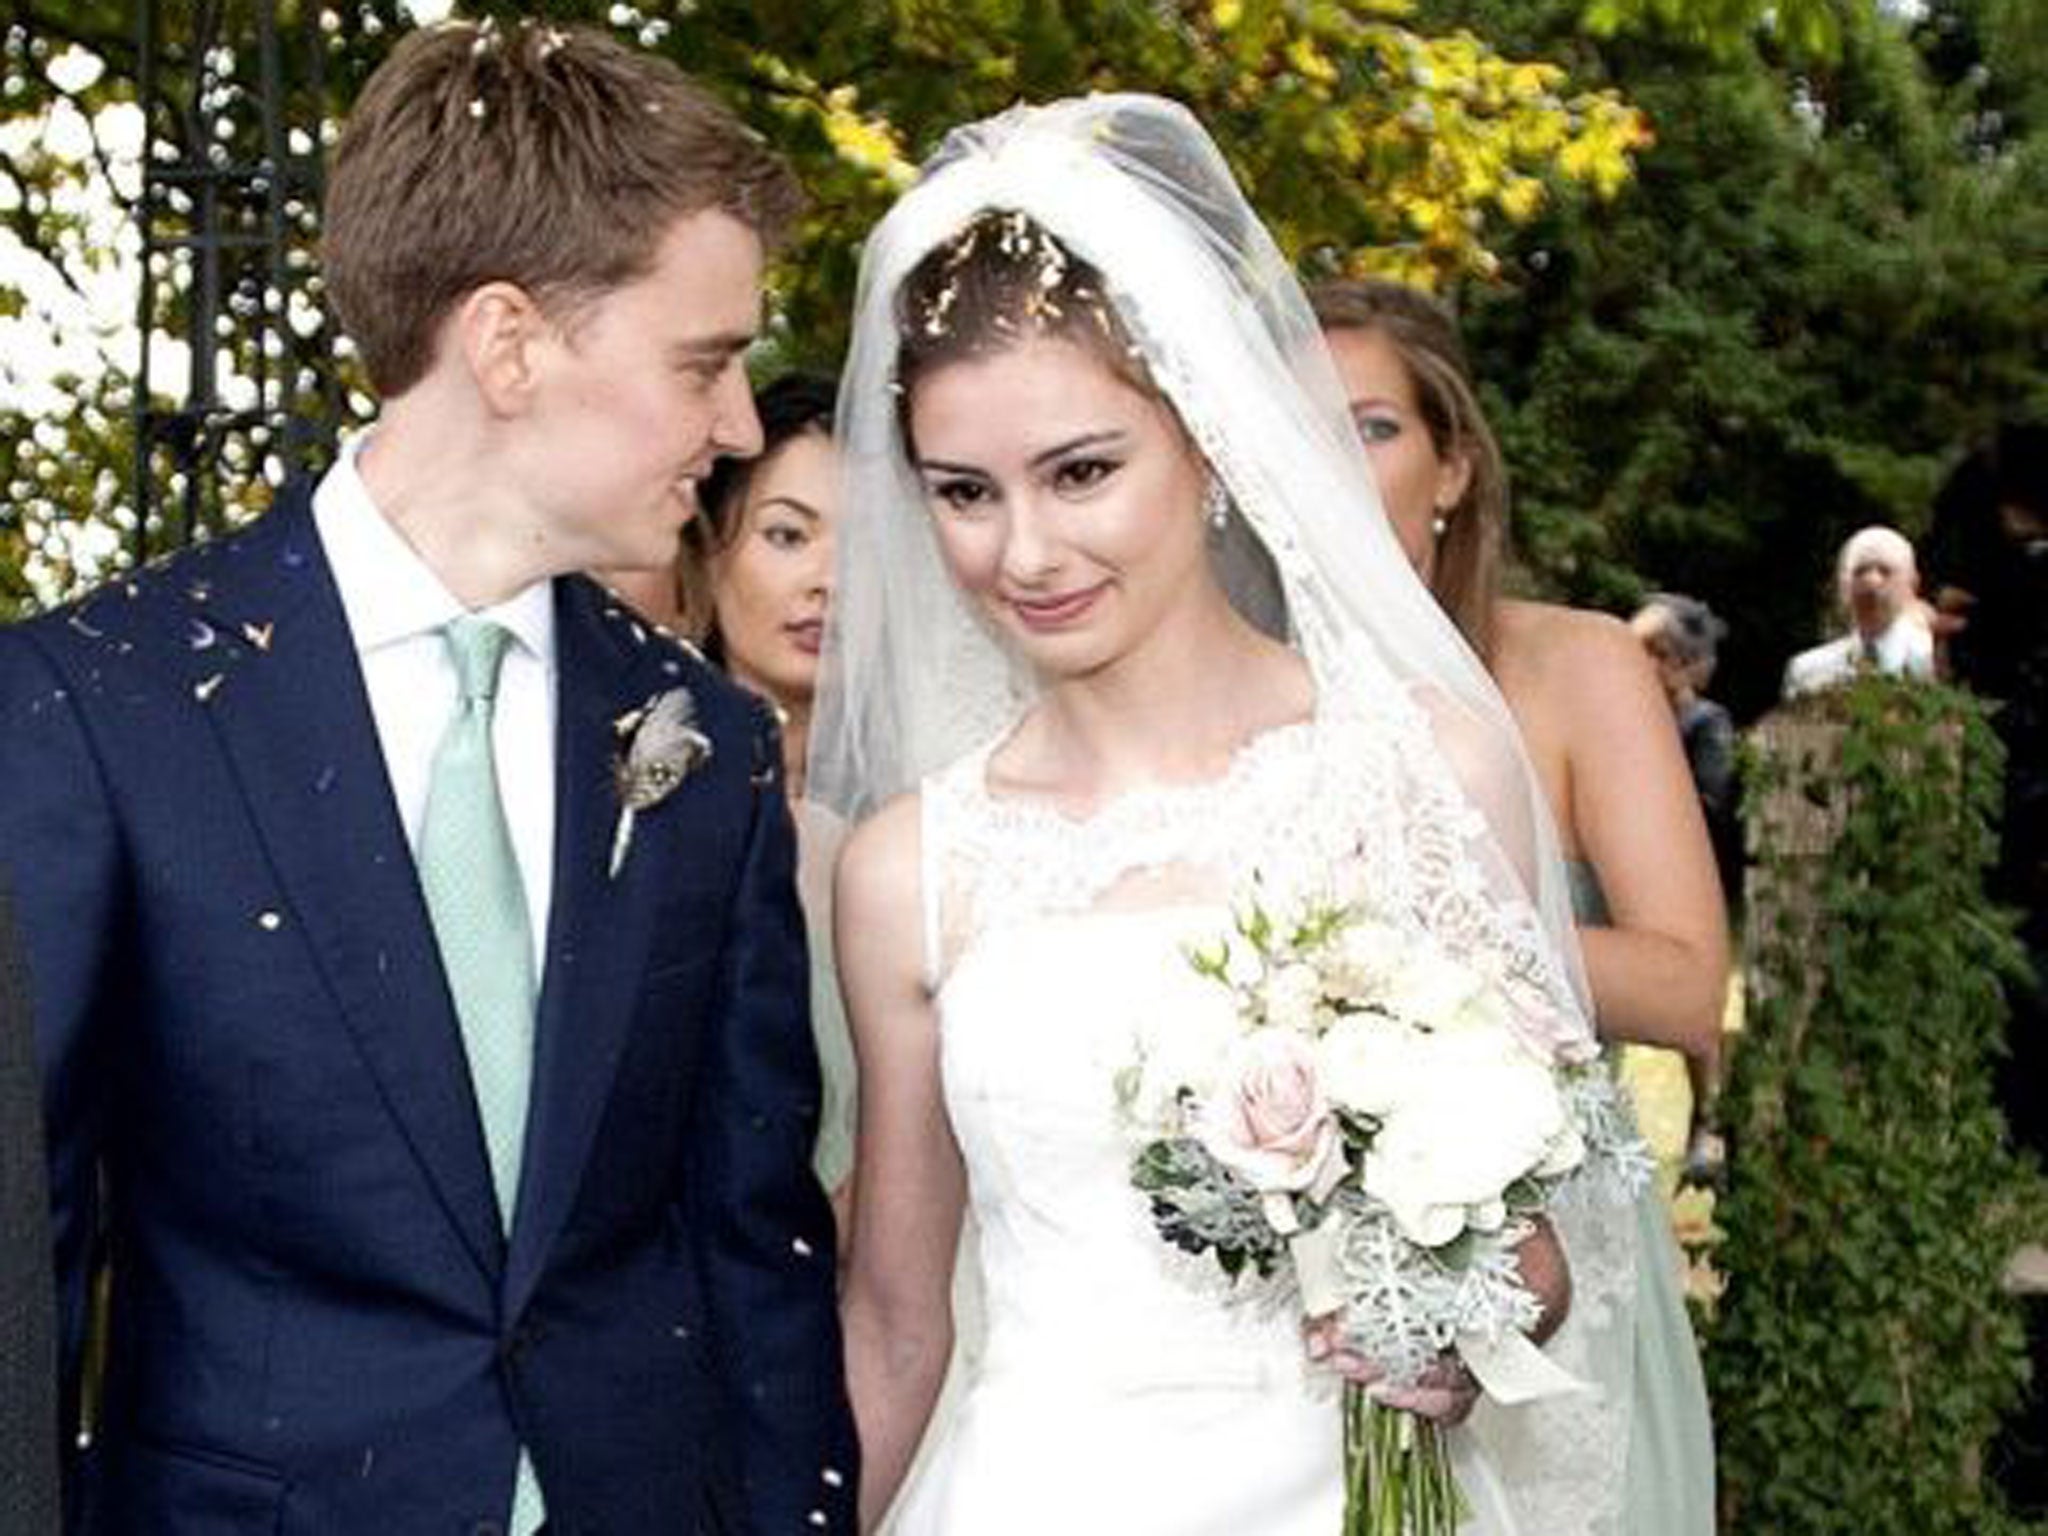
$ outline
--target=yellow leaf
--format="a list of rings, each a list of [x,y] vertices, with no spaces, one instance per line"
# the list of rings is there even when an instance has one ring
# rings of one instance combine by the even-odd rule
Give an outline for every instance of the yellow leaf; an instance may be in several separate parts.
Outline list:
[[[884,121],[864,119],[843,104],[829,99],[828,106],[821,116],[824,129],[831,144],[841,159],[881,177],[894,187],[905,187],[914,179],[915,168],[905,157],[893,128]]]
[[[1326,85],[1334,84],[1338,78],[1338,72],[1327,56],[1319,49],[1310,37],[1295,37],[1286,50],[1287,57],[1298,73],[1307,79]]]
[[[1540,208],[1543,198],[1542,184],[1533,177],[1518,177],[1502,188],[1496,200],[1503,213],[1515,223],[1526,223]]]

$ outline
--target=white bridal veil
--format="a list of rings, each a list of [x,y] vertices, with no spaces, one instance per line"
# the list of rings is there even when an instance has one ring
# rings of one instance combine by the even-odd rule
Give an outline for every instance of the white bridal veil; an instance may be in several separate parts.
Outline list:
[[[1030,699],[1033,681],[950,584],[901,435],[896,387],[899,288],[920,260],[984,211],[1021,211],[1097,270],[1125,332],[1227,490],[1242,524],[1221,558],[1226,585],[1247,609],[1277,567],[1289,635],[1308,660],[1324,701],[1351,695],[1403,742],[1394,776],[1373,798],[1399,821],[1407,890],[1423,893],[1421,921],[1459,953],[1482,955],[1521,992],[1532,1031],[1569,1059],[1595,1050],[1563,866],[1539,787],[1497,688],[1408,566],[1386,520],[1317,324],[1291,269],[1247,204],[1215,145],[1184,107],[1158,98],[1109,94],[1013,111],[953,132],[867,242],[838,423],[848,482],[825,670],[812,732],[809,794],[850,822],[996,735]],[[1571,1319],[1553,1349],[1594,1391],[1474,1421],[1529,1500],[1527,1531],[1603,1533],[1619,1494],[1625,1440],[1633,1250],[1627,1209],[1589,1199],[1559,1214],[1576,1285]]]

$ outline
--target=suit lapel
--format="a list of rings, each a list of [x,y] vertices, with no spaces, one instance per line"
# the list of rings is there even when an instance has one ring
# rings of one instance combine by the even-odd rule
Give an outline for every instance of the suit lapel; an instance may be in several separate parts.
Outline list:
[[[617,718],[681,681],[671,647],[654,643],[593,584],[574,579],[557,582],[557,666],[556,839],[547,958],[538,1010],[535,1067],[520,1191],[506,1278],[505,1315],[515,1317],[530,1297],[550,1248],[568,1215],[633,1021],[639,981],[645,968],[658,894],[642,885],[659,861],[628,858],[615,876],[610,867],[620,803],[613,780]]]
[[[195,617],[223,638],[196,679],[288,900],[387,1104],[483,1275],[503,1287],[506,1316],[524,1307],[572,1204],[630,1027],[651,938],[659,860],[630,858],[615,877],[609,870],[619,802],[612,784],[616,718],[682,681],[669,646],[652,643],[589,582],[557,582],[557,808],[552,897],[520,1195],[509,1245],[502,1232],[461,1036],[338,593],[312,522],[309,487],[287,490],[276,510],[222,546],[219,582],[194,587]]]
[[[218,589],[205,592],[207,622],[225,641],[208,705],[295,918],[304,928],[331,990],[385,1101],[469,1251],[487,1279],[501,1274],[505,1250],[461,1036],[340,599],[311,519],[309,487],[288,490],[278,509],[227,545]]]

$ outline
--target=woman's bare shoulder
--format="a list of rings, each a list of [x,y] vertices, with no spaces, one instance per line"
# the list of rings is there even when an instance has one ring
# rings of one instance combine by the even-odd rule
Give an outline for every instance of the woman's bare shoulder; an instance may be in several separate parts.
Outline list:
[[[1512,599],[1502,601],[1496,614],[1498,658],[1522,667],[1571,670],[1587,665],[1636,667],[1646,662],[1639,642],[1624,622],[1603,612],[1548,603]]]
[[[1577,735],[1576,726],[1619,713],[1624,719],[1665,706],[1647,654],[1626,624],[1608,614],[1550,604],[1514,601],[1501,605],[1494,659],[1495,676],[1526,731],[1550,723],[1569,739]]]
[[[900,794],[848,830],[837,862],[836,899],[840,906],[872,911],[908,898],[914,903],[919,884],[922,829],[922,792],[913,790]]]

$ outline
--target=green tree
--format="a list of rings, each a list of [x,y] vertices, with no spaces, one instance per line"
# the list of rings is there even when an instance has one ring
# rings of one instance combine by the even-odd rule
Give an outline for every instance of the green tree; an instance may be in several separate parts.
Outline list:
[[[196,487],[202,522],[243,515],[265,501],[276,472],[274,430],[266,423],[230,433],[212,417],[196,425],[187,459],[163,450],[138,467],[135,409],[140,367],[134,286],[141,200],[141,0],[19,0],[0,29],[0,301],[0,323],[9,325],[0,385],[0,617],[74,590],[110,568],[137,542],[137,468],[174,508]],[[298,405],[336,376],[338,354],[332,330],[320,323],[317,281],[306,283],[317,226],[309,194],[283,203],[293,292],[280,292],[260,248],[242,243],[265,222],[261,181],[235,195],[222,227],[232,237],[219,256],[231,279],[206,349],[228,385],[217,416]],[[212,157],[243,164],[276,158],[257,121],[258,31],[253,0],[221,0],[222,37],[206,102],[193,102],[193,7],[155,0],[158,157],[167,161]],[[409,22],[399,0],[354,0],[342,6],[283,0],[278,9],[285,75],[284,113],[300,129],[284,158],[314,179],[324,131],[345,98]],[[181,248],[162,259],[149,333],[155,355],[146,403],[162,415],[185,402],[180,349],[189,346],[195,252]],[[194,192],[183,182],[160,189],[151,214],[165,234],[187,233]],[[289,297],[292,321],[278,355],[259,354],[252,315]],[[110,280],[119,292],[111,313],[104,302]],[[176,530],[156,530],[155,548]]]
[[[1692,573],[1672,552],[1707,556],[1697,584],[1727,605],[1775,534],[1751,510],[1833,496],[1841,484],[1889,509],[1925,487],[1938,433],[1831,432],[1824,420],[1798,434],[1760,427],[1810,406],[1823,370],[1846,359],[1848,378],[1880,385],[1858,345],[1814,339],[1833,300],[1812,272],[1844,217],[1862,221],[1847,243],[1897,290],[1911,264],[1880,253],[1896,222],[1883,188],[1889,139],[1867,150],[1855,195],[1833,189],[1834,165],[1814,148],[1852,137],[1844,117],[1815,130],[1794,111],[1797,81],[1776,58],[1798,43],[1794,19],[1823,10],[1840,21],[1841,80],[1862,80],[1853,45],[1871,25],[1865,0],[1807,0],[1773,9],[1721,0],[1493,0],[1465,5],[1392,0],[875,0],[829,7],[798,0],[701,0],[685,5],[476,0],[469,14],[597,21],[674,55],[788,151],[813,194],[812,214],[780,268],[771,360],[830,365],[841,348],[860,236],[947,127],[1022,99],[1089,89],[1152,89],[1181,96],[1211,125],[1282,241],[1310,270],[1384,270],[1468,292],[1521,479],[1531,563],[1555,591],[1609,601]],[[0,518],[0,603],[22,600],[24,554],[44,595],[70,588],[93,550],[133,535],[126,423],[134,365],[115,358],[112,376],[78,379],[79,411],[0,411],[9,503]],[[0,131],[68,110],[95,124],[136,94],[137,55],[128,0],[18,0],[0,43]],[[101,147],[0,161],[0,221],[55,272],[73,275],[109,253],[67,218],[63,189],[91,181],[135,197]],[[400,0],[277,0],[285,31],[321,41],[319,94],[294,108],[322,136],[408,19]],[[2008,278],[1973,285],[1963,273],[1946,289],[1974,293],[1981,325],[2000,339],[1969,366],[2017,377],[2005,337],[2024,327]],[[260,444],[221,474],[229,516],[266,495]],[[1646,141],[1638,101],[1651,107],[1653,184],[1615,201]],[[168,76],[182,65],[187,8],[161,4]],[[73,48],[100,63],[88,86],[62,87],[53,66]],[[223,0],[238,58],[252,45],[251,0]],[[1777,629],[1800,630],[1811,595],[1803,591],[1772,616]],[[1761,269],[1801,294],[1789,305],[1750,280]],[[1891,353],[1919,367],[1920,324]],[[0,282],[0,315],[24,292]],[[1966,217],[1989,218],[1991,192]]]
[[[1811,57],[1831,55],[1840,45],[1845,14],[1860,13],[1865,7],[1846,0],[1590,0],[1584,7],[1584,24],[1597,35],[1611,36],[1626,32],[1660,33],[1722,52],[1737,52],[1762,34],[1794,52]]]
[[[1999,979],[2019,962],[2008,919],[1984,895],[2003,757],[1976,701],[1944,687],[1870,679],[1774,715],[1760,730],[1746,812],[1764,834],[1750,956],[1754,986],[1750,1020],[1722,1103],[1733,1150],[1716,1257],[1730,1277],[1704,1353],[1716,1414],[1723,1530],[1789,1536],[1885,1531],[1972,1536],[2017,1529],[1983,1474],[1984,1452],[2027,1377],[2021,1303],[2000,1285],[2007,1257],[2038,1232],[2044,1213],[2041,1173],[2014,1154],[1992,1094],[1992,1067],[2006,1019]]]
[[[812,213],[777,274],[781,303],[773,350],[780,359],[830,364],[842,346],[860,237],[945,129],[1018,100],[1092,89],[1159,89],[1180,96],[1211,124],[1285,244],[1327,268],[1374,266],[1430,280],[1492,269],[1491,239],[1541,207],[1553,185],[1577,185],[1603,196],[1625,182],[1642,121],[1614,91],[1577,91],[1556,66],[1506,58],[1469,33],[1428,34],[1406,25],[1410,0],[962,0],[882,0],[822,7],[801,0],[702,0],[690,6],[621,5],[605,0],[478,0],[467,12],[508,20],[534,13],[613,27],[676,57],[789,152],[814,197]],[[134,381],[116,360],[109,377],[72,382],[90,404],[56,422],[0,412],[11,472],[0,550],[0,603],[70,588],[109,532],[124,544],[136,531],[123,434]],[[96,128],[137,95],[139,60],[127,3],[23,0],[6,30],[0,129],[71,113]],[[330,132],[363,77],[409,22],[399,0],[277,0],[298,116],[313,144]],[[11,219],[24,253],[64,277],[109,258],[104,238],[67,212],[66,188],[111,185],[132,211],[137,190],[102,144],[59,155],[37,143],[0,164],[0,218]],[[201,460],[221,490],[204,515],[235,517],[265,496],[266,452],[258,431]],[[224,78],[247,83],[256,76],[254,0],[225,0]],[[222,98],[159,122],[174,146],[246,117],[247,95],[225,86]],[[188,72],[190,10],[160,4],[166,80]],[[89,85],[61,84],[66,56],[96,61]],[[254,375],[257,355],[230,338],[227,372]],[[327,352],[313,370],[333,372],[331,338],[316,329],[308,353]],[[175,329],[189,313],[174,290],[162,320]],[[152,459],[146,471],[166,482],[190,469]],[[323,381],[295,377],[285,389],[291,399]]]
[[[1859,523],[1888,520],[1917,533],[1932,489],[1956,451],[2003,412],[2048,402],[2048,377],[2037,340],[2048,320],[2048,222],[2033,137],[1989,155],[1966,132],[1973,106],[1927,67],[1921,33],[1888,14],[1843,11],[1835,52],[1792,59],[1767,33],[1709,47],[1657,30],[1595,39],[1567,0],[1432,6],[1431,24],[1480,24],[1513,51],[1562,58],[1577,78],[1620,88],[1647,113],[1656,138],[1627,194],[1606,205],[1566,199],[1502,241],[1500,279],[1461,291],[1516,483],[1518,536],[1538,587],[1571,600],[1625,607],[1647,586],[1671,586],[1706,597],[1733,625],[1719,687],[1742,714],[1771,700],[1786,653],[1812,642],[1828,624],[1828,579],[1834,548]]]
[[[1493,268],[1489,243],[1499,230],[1536,212],[1551,184],[1577,184],[1608,195],[1625,181],[1643,123],[1615,91],[1577,91],[1557,66],[1508,58],[1470,32],[1429,33],[1408,25],[1415,0],[1176,0],[1137,7],[1124,0],[886,0],[835,8],[753,0],[706,0],[656,19],[654,7],[556,5],[556,13],[602,12],[666,49],[748,112],[790,153],[816,197],[815,215],[783,269],[787,313],[799,347],[810,357],[835,355],[842,342],[858,240],[948,128],[1027,100],[1094,90],[1149,90],[1179,97],[1210,127],[1285,249],[1326,266],[1378,267],[1432,282]],[[510,18],[532,8],[507,2],[479,7]]]

